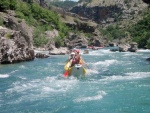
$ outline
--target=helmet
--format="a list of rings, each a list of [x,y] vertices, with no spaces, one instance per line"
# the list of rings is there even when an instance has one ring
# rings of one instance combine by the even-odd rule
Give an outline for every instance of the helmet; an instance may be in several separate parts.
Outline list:
[[[72,52],[71,55],[74,55],[76,53]]]
[[[80,50],[76,50],[77,53],[80,53]]]

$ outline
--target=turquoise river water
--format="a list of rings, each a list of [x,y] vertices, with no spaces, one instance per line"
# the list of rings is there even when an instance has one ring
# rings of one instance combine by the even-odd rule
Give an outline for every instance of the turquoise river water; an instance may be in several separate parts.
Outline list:
[[[150,50],[139,50],[138,52],[134,53],[127,52],[123,53],[117,52],[110,52],[109,49],[99,49],[101,50],[90,51],[90,53],[82,56],[88,64],[89,68],[85,77],[83,78],[77,78],[73,77],[65,78],[63,76],[63,68],[68,57],[68,55],[58,56],[52,56],[46,59],[36,59],[30,62],[24,62],[16,64],[4,65],[0,65],[0,113],[150,113],[150,62],[146,61],[146,58],[150,57]]]

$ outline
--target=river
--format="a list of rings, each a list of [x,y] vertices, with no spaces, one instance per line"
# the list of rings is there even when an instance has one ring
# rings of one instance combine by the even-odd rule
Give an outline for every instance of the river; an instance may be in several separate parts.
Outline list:
[[[139,50],[135,53],[127,52],[110,52],[108,48],[92,51],[88,54],[83,54],[82,56],[87,63],[89,68],[85,77],[83,78],[77,78],[73,77],[65,78],[63,76],[63,68],[68,57],[68,55],[56,56],[52,56],[48,58],[44,59],[36,59],[33,61],[7,65],[0,65],[0,113],[150,113],[150,62],[146,61],[146,58],[150,57],[150,50]]]

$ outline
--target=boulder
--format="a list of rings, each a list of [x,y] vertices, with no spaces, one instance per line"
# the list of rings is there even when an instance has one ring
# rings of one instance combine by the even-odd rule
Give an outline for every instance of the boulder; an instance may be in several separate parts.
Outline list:
[[[48,58],[49,56],[45,54],[40,53],[36,53],[35,57],[38,58]]]
[[[118,47],[114,47],[109,50],[113,52],[119,51],[119,48]]]
[[[131,52],[136,52],[138,49],[138,44],[135,42],[134,42],[130,44],[130,48],[127,50]]]
[[[88,42],[87,39],[84,34],[78,34],[70,33],[68,37],[65,41],[65,44],[69,49],[76,48],[74,47],[79,48],[86,48],[88,46]]]
[[[2,64],[17,63],[15,62],[27,61],[34,60],[34,50],[30,48],[30,47],[26,45],[26,41],[21,34],[20,31],[16,31],[1,27],[0,28],[0,63]]]
[[[89,50],[84,50],[83,54],[89,54]]]
[[[89,40],[91,41],[89,42],[92,42],[92,46],[101,47],[103,46],[103,44],[101,40],[96,36],[95,36]]]
[[[64,47],[59,47],[61,48],[54,48],[53,50],[49,51],[49,54],[52,55],[64,55],[68,53],[68,49]]]
[[[127,52],[130,47],[130,45],[128,44],[122,44],[118,45],[118,48],[119,52]]]
[[[150,57],[145,60],[150,61]]]
[[[25,45],[31,48],[33,48],[33,28],[27,25],[26,21],[23,19],[19,19],[15,17],[15,12],[11,11],[8,10],[7,13],[4,13],[0,12],[0,14],[2,18],[4,21],[5,26],[10,29],[17,31],[21,32],[20,33],[20,38],[21,40],[25,40],[24,43]]]

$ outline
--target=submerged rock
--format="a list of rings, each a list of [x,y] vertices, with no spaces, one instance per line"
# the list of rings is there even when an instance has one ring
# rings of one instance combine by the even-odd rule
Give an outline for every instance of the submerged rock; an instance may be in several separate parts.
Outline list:
[[[145,60],[150,61],[150,57]]]
[[[84,50],[83,54],[89,54],[89,50]]]

